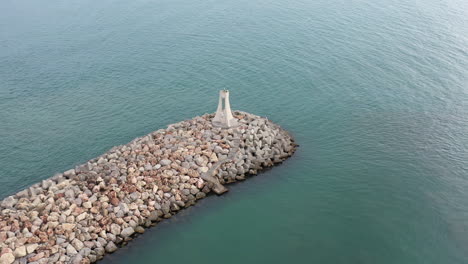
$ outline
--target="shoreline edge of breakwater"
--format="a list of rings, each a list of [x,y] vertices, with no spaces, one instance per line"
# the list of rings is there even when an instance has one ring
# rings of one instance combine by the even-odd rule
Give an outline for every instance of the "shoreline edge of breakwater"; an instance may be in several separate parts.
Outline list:
[[[74,168],[44,180],[2,200],[0,204],[0,264],[23,263],[92,263],[123,246],[135,236],[161,221],[170,217],[182,209],[191,206],[211,192],[221,194],[229,190],[223,185],[243,180],[263,169],[280,163],[295,153],[297,146],[292,136],[278,125],[265,118],[244,112],[234,110],[234,116],[239,125],[233,128],[222,128],[213,126],[212,121],[214,114],[207,114],[177,123],[135,139],[127,144],[114,147],[102,155]]]

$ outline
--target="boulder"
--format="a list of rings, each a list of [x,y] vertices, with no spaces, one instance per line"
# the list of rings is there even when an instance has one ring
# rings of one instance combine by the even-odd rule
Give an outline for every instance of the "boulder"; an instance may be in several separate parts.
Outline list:
[[[145,232],[145,229],[143,227],[139,226],[137,226],[137,228],[136,226],[134,230],[136,231],[136,232],[141,234]]]
[[[75,170],[73,169],[71,169],[66,171],[62,174],[66,177],[69,178],[70,178],[70,177],[75,175]]]
[[[68,223],[64,223],[63,225],[62,223],[62,228],[66,231],[71,231],[75,228],[76,224]]]
[[[30,244],[26,245],[26,248],[27,254],[31,254],[32,253],[38,248],[38,244]]]
[[[118,206],[120,202],[118,198],[114,197],[110,200],[110,203],[114,206]]]
[[[69,189],[64,192],[66,193],[64,193],[66,198],[75,198],[75,193],[73,189]]]
[[[111,253],[117,250],[117,246],[114,244],[115,243],[111,241],[106,245],[105,250],[106,252]]]
[[[210,161],[213,162],[218,162],[218,158],[216,154],[217,153],[212,153],[210,156]]]
[[[207,196],[206,195],[204,192],[199,192],[195,195],[196,199],[201,199]]]
[[[158,163],[162,166],[167,166],[171,164],[172,162],[172,161],[167,159],[163,159]]]
[[[149,216],[148,218],[149,220],[154,222],[158,220],[159,216],[158,211],[154,210],[156,211],[152,211]]]
[[[17,247],[13,253],[16,258],[18,258],[26,256],[27,254],[26,246],[22,245],[24,246]]]
[[[1,206],[5,208],[11,208],[19,201],[12,196],[10,196],[6,198],[2,201]]]
[[[29,262],[32,263],[30,262],[35,262],[41,259],[45,256],[45,253],[43,252],[41,252],[29,258],[28,259]]]
[[[197,158],[196,157],[195,162],[198,166],[203,167],[207,165],[208,161],[206,157],[202,156],[201,156]]]
[[[74,256],[69,263],[72,264],[81,264],[83,260],[83,256],[79,254],[78,254]]]
[[[84,246],[83,242],[76,238],[71,242],[72,245],[77,251],[81,250]]]
[[[120,235],[121,231],[121,227],[119,225],[112,223],[114,224],[111,224],[110,228],[110,232],[115,235]]]
[[[134,228],[130,227],[126,227],[128,228],[125,228],[122,230],[120,235],[125,238],[130,236],[135,232]]]
[[[98,247],[94,249],[94,253],[95,252],[97,256],[103,256],[105,253],[105,249],[102,247]],[[112,247],[113,246],[109,247],[112,248]],[[114,248],[117,249],[117,247]],[[111,243],[110,241],[109,243]],[[114,245],[115,247],[115,244]]]
[[[83,220],[87,217],[88,214],[85,212],[82,213],[76,217],[76,222],[79,222]]]
[[[25,198],[29,196],[29,194],[27,189],[26,189],[24,190],[23,190],[15,194],[16,197],[19,198]]]
[[[15,260],[15,256],[11,253],[6,253],[0,256],[0,264],[10,264],[14,262]]]
[[[219,153],[223,153],[223,148],[222,148],[219,146],[215,146],[214,151],[214,152],[218,154]]]
[[[67,255],[72,256],[77,254],[78,253],[76,249],[70,244],[68,244],[66,248],[66,251]]]

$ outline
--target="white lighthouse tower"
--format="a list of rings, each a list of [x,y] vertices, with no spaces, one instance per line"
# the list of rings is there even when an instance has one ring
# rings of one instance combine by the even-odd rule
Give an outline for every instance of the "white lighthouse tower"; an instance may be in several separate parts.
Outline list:
[[[213,118],[212,122],[214,126],[227,128],[236,127],[238,124],[237,120],[233,117],[230,106],[229,97],[229,90],[221,90],[219,96],[219,102],[215,117]]]

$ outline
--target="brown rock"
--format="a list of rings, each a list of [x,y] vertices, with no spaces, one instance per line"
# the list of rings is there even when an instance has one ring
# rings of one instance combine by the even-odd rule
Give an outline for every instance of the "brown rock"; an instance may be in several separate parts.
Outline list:
[[[5,232],[0,232],[0,243],[3,243],[7,238],[7,233]]]
[[[96,214],[100,211],[99,210],[97,207],[92,207],[90,210],[91,213]]]
[[[111,199],[110,202],[112,205],[117,206],[118,206],[120,201],[119,200],[119,199],[115,197]]]
[[[136,232],[141,234],[145,232],[145,229],[143,227],[139,226],[137,226],[137,228],[136,226],[134,230],[136,231]]]
[[[41,252],[32,257],[28,258],[28,261],[31,262],[35,262],[43,258],[44,256],[44,252]]]
[[[62,226],[63,230],[68,231],[74,230],[72,229],[75,228],[76,224],[66,223],[62,224]]]

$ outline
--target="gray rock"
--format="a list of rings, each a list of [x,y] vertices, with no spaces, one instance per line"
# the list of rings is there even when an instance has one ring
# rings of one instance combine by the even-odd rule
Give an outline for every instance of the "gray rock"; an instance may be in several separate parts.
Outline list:
[[[65,197],[68,198],[75,198],[75,193],[73,189],[69,189],[65,191]]]
[[[198,192],[195,197],[197,198],[195,199],[201,199],[207,196],[206,195],[204,192]]]
[[[171,164],[172,162],[173,161],[166,159],[164,159],[160,161],[159,164],[163,166],[167,166]]]
[[[135,231],[132,227],[128,227],[122,230],[120,235],[125,238],[131,236]]]
[[[223,148],[222,148],[219,146],[215,146],[214,151],[215,153],[220,154],[218,153],[223,153]]]
[[[84,246],[82,242],[83,241],[78,240],[76,237],[71,243],[73,246],[77,251],[81,250]]]
[[[59,258],[60,258],[60,254],[58,253],[55,254],[49,257],[49,259],[50,263],[54,263],[58,262]]]
[[[88,241],[90,240],[86,241],[83,242],[86,248],[94,248],[95,246],[95,242],[93,241]]]
[[[66,251],[67,255],[72,256],[78,253],[74,247],[70,244],[69,243],[66,249]]]
[[[125,214],[124,213],[120,208],[115,214],[117,218],[123,218]]]
[[[193,186],[190,190],[190,193],[194,195],[198,193],[199,191],[200,190],[194,187]]]
[[[121,232],[121,227],[118,225],[114,223],[112,225],[111,223],[110,229],[111,233],[115,235],[119,235]]]
[[[88,260],[89,259],[91,263],[93,263],[97,261],[97,256],[95,254],[91,254],[88,256]]]
[[[42,181],[41,187],[44,189],[47,189],[45,190],[49,189],[49,187],[53,185],[53,181],[48,179],[49,180],[46,180]]]
[[[83,212],[83,213],[77,216],[76,218],[76,222],[78,222],[84,220],[87,216],[88,214],[85,212]]]
[[[171,204],[171,209],[172,211],[176,211],[180,210],[180,208],[176,203],[172,203],[174,204]]]
[[[83,259],[83,256],[79,254],[78,254],[74,256],[69,263],[74,264],[80,264]]]
[[[95,252],[97,256],[103,256],[105,253],[105,249],[102,247],[98,247],[94,249],[94,253]],[[115,244],[114,245],[115,247]]]
[[[13,208],[13,207],[17,202],[18,200],[13,197],[13,196],[9,196],[3,200],[1,204],[2,207],[7,208]]]
[[[111,233],[107,233],[107,239],[110,241],[115,241],[116,240],[116,236],[115,235]]]
[[[89,163],[85,163],[87,164],[83,164],[75,167],[75,173],[77,174],[81,173],[88,172],[91,170],[91,167]]]
[[[148,218],[150,221],[154,221],[153,222],[158,220],[159,216],[158,211],[156,210],[154,211],[152,211],[149,216]]]
[[[117,250],[117,247],[111,240],[106,246],[105,248],[106,252],[111,253]]]
[[[70,177],[75,175],[76,174],[74,169],[71,169],[66,171],[62,174],[66,177],[69,178],[70,178]]]
[[[134,201],[140,198],[141,194],[137,192],[134,192],[130,194],[129,197],[131,200],[132,201]]]
[[[119,158],[117,154],[116,153],[112,153],[108,155],[107,158],[110,159],[118,159]]]
[[[57,183],[60,183],[64,181],[65,179],[63,175],[64,174],[56,174],[50,179]]]
[[[201,156],[197,158],[196,157],[195,161],[198,166],[206,166],[206,165],[208,161],[207,159]]]
[[[79,206],[83,205],[82,204],[82,199],[80,198],[76,198],[74,201],[74,203],[78,205]]]
[[[145,168],[145,170],[149,171],[153,169],[153,166],[150,164],[146,164],[144,168]]]
[[[84,247],[84,248],[80,250],[78,254],[84,257],[86,257],[91,253],[91,249],[86,247]]]
[[[118,236],[117,235],[115,241],[112,241],[116,244],[119,244],[123,242],[124,239],[122,237]]]
[[[26,189],[24,190],[23,190],[15,194],[16,197],[19,198],[25,198],[29,196],[29,194],[27,189]]]
[[[98,237],[97,240],[99,244],[100,242],[100,244],[103,248],[106,244],[107,246],[107,241],[103,238],[102,237]]]
[[[189,155],[185,155],[184,158],[185,161],[188,162],[194,161],[193,160],[193,156]]]

